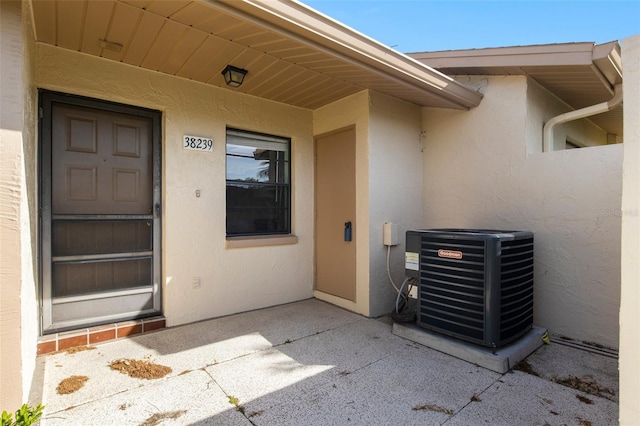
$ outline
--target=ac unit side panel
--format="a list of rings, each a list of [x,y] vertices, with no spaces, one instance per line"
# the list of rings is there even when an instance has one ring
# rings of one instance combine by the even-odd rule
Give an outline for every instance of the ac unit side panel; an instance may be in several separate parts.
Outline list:
[[[504,344],[512,341],[523,335],[533,327],[533,296],[534,262],[533,235],[531,234],[518,239],[501,242],[501,258],[500,323],[500,343]]]

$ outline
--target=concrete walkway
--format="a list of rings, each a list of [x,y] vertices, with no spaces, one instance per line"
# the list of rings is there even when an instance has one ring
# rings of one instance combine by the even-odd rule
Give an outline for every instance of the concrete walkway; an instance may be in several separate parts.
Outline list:
[[[393,335],[388,319],[368,319],[317,300],[299,302],[168,329],[140,336],[97,345],[95,349],[71,353],[63,352],[39,357],[35,389],[42,389],[42,395],[32,395],[31,404],[42,402],[45,406],[44,425],[355,425],[610,425],[618,422],[617,359],[554,343],[544,346],[528,358],[532,374],[516,371],[499,374]],[[173,371],[161,379],[137,379],[111,369],[108,364],[117,359],[144,360],[170,367]],[[61,395],[55,389],[63,380],[72,376],[87,376],[84,386],[73,393]],[[574,376],[582,391],[557,383]]]

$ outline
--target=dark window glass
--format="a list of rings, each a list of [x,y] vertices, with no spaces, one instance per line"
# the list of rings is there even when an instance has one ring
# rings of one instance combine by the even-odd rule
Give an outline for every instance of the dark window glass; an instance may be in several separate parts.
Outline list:
[[[226,203],[227,221],[226,230],[228,236],[283,234],[290,233],[290,163],[289,159],[290,145],[289,139],[246,132],[232,129],[227,129],[226,156]]]

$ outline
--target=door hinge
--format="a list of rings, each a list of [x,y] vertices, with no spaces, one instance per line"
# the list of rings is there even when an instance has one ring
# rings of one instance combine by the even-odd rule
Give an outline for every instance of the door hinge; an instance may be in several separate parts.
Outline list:
[[[161,207],[159,203],[156,203],[155,206],[155,213],[157,218],[160,218],[161,216]]]
[[[44,115],[43,109],[42,107],[38,107],[38,119],[42,119]]]

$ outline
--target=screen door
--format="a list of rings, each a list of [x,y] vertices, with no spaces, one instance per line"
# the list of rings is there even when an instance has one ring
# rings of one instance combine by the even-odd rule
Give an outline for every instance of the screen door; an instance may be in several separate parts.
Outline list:
[[[160,256],[159,113],[100,101],[45,92],[41,95],[42,129],[42,307],[44,331],[58,331],[159,314],[160,310]]]

